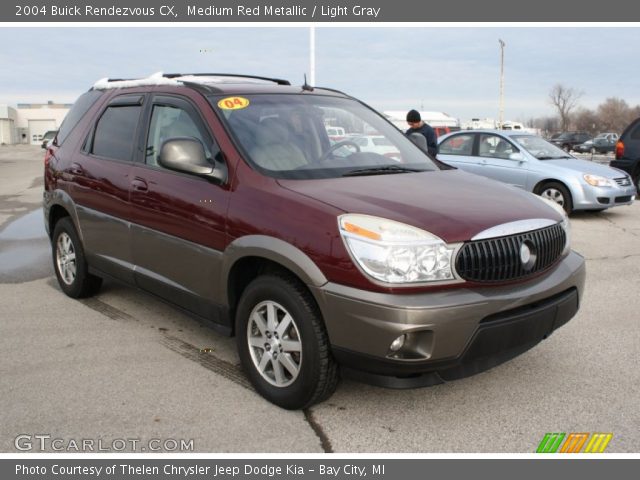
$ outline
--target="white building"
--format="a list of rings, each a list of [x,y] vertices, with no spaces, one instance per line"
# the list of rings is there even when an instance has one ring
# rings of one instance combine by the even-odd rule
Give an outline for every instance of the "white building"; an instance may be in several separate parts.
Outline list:
[[[70,108],[72,104],[59,104],[51,101],[45,104],[36,103],[30,104],[18,104],[16,108],[5,105],[0,105],[0,144],[15,144],[20,143],[25,144],[40,145],[43,135],[50,130],[58,130],[63,120]]]
[[[458,119],[454,118],[443,112],[423,111],[420,112],[421,120],[433,127],[460,127],[460,123]],[[409,111],[385,111],[383,112],[387,119],[403,131],[407,129],[406,116]]]
[[[13,144],[18,143],[18,137],[16,129],[17,121],[17,111],[13,108],[4,105],[0,105],[0,145],[5,144]]]

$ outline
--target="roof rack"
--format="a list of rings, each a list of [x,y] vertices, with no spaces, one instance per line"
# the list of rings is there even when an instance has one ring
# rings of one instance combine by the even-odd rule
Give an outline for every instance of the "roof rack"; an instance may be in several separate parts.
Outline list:
[[[221,73],[168,73],[162,75],[167,78],[190,77],[224,77],[252,79],[261,80],[267,81],[275,83],[279,85],[290,86],[291,84],[288,80],[268,77],[248,75],[237,74]]]
[[[226,79],[245,79],[258,80],[275,83],[279,85],[290,85],[289,81],[281,79],[247,75],[216,73],[200,73],[190,74],[174,73],[164,74],[160,71],[145,78],[137,79],[116,79],[104,78],[99,80],[93,85],[92,89],[101,90],[142,86],[177,85],[186,85],[195,88],[197,87],[206,89],[213,92],[218,90],[210,84],[217,83],[213,80],[223,81]],[[207,78],[212,79],[207,82]]]

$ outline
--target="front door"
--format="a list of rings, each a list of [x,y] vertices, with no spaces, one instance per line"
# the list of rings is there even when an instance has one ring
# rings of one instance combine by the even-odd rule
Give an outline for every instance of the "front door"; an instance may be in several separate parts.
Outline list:
[[[157,162],[162,144],[171,138],[188,137],[201,141],[209,158],[221,158],[220,150],[196,107],[185,97],[155,95],[146,111],[147,131],[143,163],[138,163],[132,168],[130,198],[134,214],[131,233],[136,282],[141,288],[157,294],[202,317],[217,320],[218,309],[212,302],[212,294],[219,279],[222,252],[225,246],[226,214],[230,191],[227,184],[218,184],[207,178],[166,169]]]

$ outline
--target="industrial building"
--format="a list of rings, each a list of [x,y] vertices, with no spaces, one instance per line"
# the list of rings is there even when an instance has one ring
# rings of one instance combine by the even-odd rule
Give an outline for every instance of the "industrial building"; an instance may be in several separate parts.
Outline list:
[[[39,145],[42,141],[42,137],[48,130],[58,130],[72,104],[61,104],[50,101],[46,103],[29,103],[19,104],[15,107],[0,104],[0,145],[25,144]]]

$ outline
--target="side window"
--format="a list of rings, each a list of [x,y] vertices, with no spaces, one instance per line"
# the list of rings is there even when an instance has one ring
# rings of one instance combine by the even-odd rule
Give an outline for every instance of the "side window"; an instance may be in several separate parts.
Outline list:
[[[134,148],[137,127],[141,111],[141,106],[137,105],[127,105],[125,106],[111,106],[106,109],[97,124],[94,136],[91,154],[98,156],[131,162]]]
[[[509,158],[510,154],[515,153],[516,151],[512,144],[503,138],[495,135],[481,134],[478,152],[478,155],[482,157],[502,158],[506,159]]]
[[[460,135],[456,135],[445,140],[440,144],[438,153],[452,155],[471,155],[472,152],[474,136],[471,134],[462,134]]]
[[[184,110],[178,107],[165,105],[154,105],[147,140],[145,162],[150,165],[159,166],[158,158],[162,144],[167,140],[180,137],[185,137],[194,138],[200,140],[204,147],[207,158],[211,158],[211,151],[209,147],[208,142],[202,135],[197,125],[188,113]]]
[[[631,132],[630,134],[630,138],[636,140],[640,140],[640,122],[638,122],[635,127]]]

